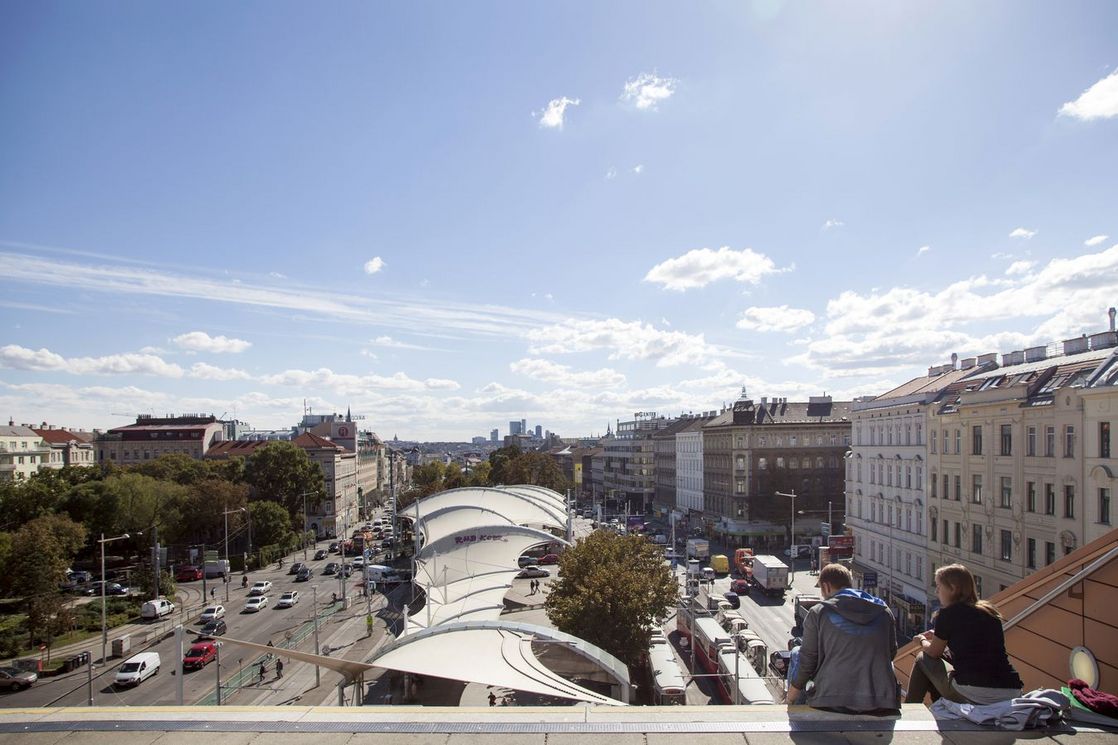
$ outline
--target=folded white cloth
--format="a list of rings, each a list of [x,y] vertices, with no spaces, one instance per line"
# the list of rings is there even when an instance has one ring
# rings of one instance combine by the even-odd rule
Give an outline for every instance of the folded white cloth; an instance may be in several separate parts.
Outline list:
[[[1051,722],[1059,721],[1071,706],[1071,702],[1062,692],[1051,689],[1037,689],[1020,697],[992,704],[980,705],[965,703],[957,703],[941,698],[932,705],[931,710],[936,719],[957,720],[964,719],[984,726],[996,726],[1003,729],[1016,731],[1047,726]]]

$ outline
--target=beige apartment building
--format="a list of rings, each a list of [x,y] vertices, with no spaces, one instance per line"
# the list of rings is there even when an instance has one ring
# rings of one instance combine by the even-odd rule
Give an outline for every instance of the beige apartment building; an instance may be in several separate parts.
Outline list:
[[[929,410],[928,492],[929,496],[928,555],[933,573],[937,566],[962,561],[975,573],[981,594],[992,595],[1103,534],[1106,525],[1098,522],[1098,489],[1110,489],[1113,465],[1094,436],[1085,442],[1095,450],[1089,458],[1085,452],[1084,430],[1091,425],[1096,435],[1109,427],[1111,411],[1118,412],[1118,400],[1113,383],[1092,388],[1105,369],[1113,369],[1117,337],[1113,331],[1003,355],[1000,367],[994,354],[961,360],[960,370],[975,371],[948,387],[938,404]]]
[[[7,426],[0,426],[0,481],[20,481],[28,479],[42,468],[48,468],[51,451],[40,435],[28,426],[16,425],[11,420]]]
[[[64,428],[50,426],[45,423],[33,429],[43,440],[50,449],[48,460],[45,467],[53,469],[60,469],[64,467],[90,467],[96,465],[96,452],[91,440],[95,436],[91,433],[70,431]]]
[[[213,416],[194,415],[160,418],[147,415],[139,415],[135,423],[110,430],[96,439],[97,461],[101,463],[136,464],[170,454],[181,454],[201,460],[214,444],[224,439],[224,425]]]

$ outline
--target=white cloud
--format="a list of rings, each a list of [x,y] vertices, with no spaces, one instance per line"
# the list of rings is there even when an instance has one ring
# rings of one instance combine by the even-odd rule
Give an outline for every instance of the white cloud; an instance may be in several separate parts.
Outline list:
[[[1017,227],[1008,236],[1012,238],[1016,238],[1029,239],[1036,235],[1037,231],[1028,229],[1021,227]]]
[[[644,168],[643,164],[636,164],[632,170],[634,174],[638,175],[642,173]]]
[[[836,219],[827,219],[821,228],[824,230],[829,230],[831,229],[845,226],[845,223],[843,221]]]
[[[183,376],[182,368],[175,364],[166,362],[158,356],[148,354],[130,353],[93,357],[66,358],[45,348],[34,350],[17,345],[0,346],[0,366],[12,369],[48,372],[63,372],[76,375],[102,375],[137,374],[176,378]]]
[[[784,305],[774,307],[751,307],[746,310],[736,324],[737,328],[748,330],[787,332],[791,332],[812,324],[815,320],[815,315],[810,310],[794,308]]]
[[[277,272],[273,271],[268,273],[268,276],[275,279],[286,279],[287,275]]]
[[[1034,261],[1019,260],[1012,263],[1006,270],[1006,275],[1011,275],[1026,274],[1035,266],[1036,262]]]
[[[916,255],[920,256],[930,251],[932,247],[929,245],[924,245],[919,247]]]
[[[193,364],[190,370],[189,375],[194,378],[206,380],[224,381],[239,380],[249,380],[253,378],[247,372],[237,369],[229,369],[221,368],[202,362]]]
[[[1094,247],[1099,245],[1103,243],[1108,239],[1108,235],[1101,234],[1092,237],[1084,241],[1084,245],[1090,247]]]
[[[428,378],[423,380],[413,379],[401,371],[387,377],[373,374],[359,375],[336,373],[328,368],[320,368],[316,370],[293,369],[261,378],[261,382],[272,385],[297,387],[301,388],[318,386],[332,389],[340,393],[359,393],[365,391],[379,389],[402,391],[447,390],[456,390],[461,386],[455,381],[446,379]]]
[[[733,250],[726,245],[716,250],[705,248],[692,250],[680,256],[666,260],[652,267],[644,277],[644,281],[661,284],[667,289],[679,291],[703,287],[712,282],[725,279],[756,285],[766,275],[788,270],[777,269],[773,261],[768,257],[751,249]]]
[[[1059,115],[1071,117],[1086,121],[1104,118],[1110,118],[1118,116],[1118,70],[1096,82],[1074,101],[1064,103],[1059,110]]]
[[[621,386],[627,381],[623,374],[608,368],[591,371],[574,371],[570,367],[540,358],[524,358],[510,364],[509,368],[514,373],[526,376],[538,381],[566,387],[581,386],[599,388]]]
[[[565,112],[569,106],[578,106],[581,100],[568,98],[564,96],[550,101],[544,110],[535,113],[539,118],[539,125],[545,128],[562,129],[565,122]]]
[[[240,353],[252,346],[251,342],[244,340],[222,336],[211,337],[204,331],[193,331],[174,337],[171,341],[180,348],[197,352],[220,353]]]
[[[693,335],[677,331],[665,331],[639,321],[630,322],[612,318],[603,320],[568,320],[560,324],[530,331],[527,336],[531,343],[530,352],[538,354],[563,354],[608,349],[610,359],[629,359],[656,362],[658,366],[670,366],[682,364],[706,365],[720,352],[708,345],[702,334]]]
[[[381,257],[377,256],[364,263],[363,268],[365,273],[371,275],[378,273],[386,266],[386,264]]]
[[[1015,256],[1011,253],[1003,252],[996,252],[991,255],[991,259],[998,260],[1006,260],[1011,259]]]
[[[654,73],[642,73],[625,83],[620,99],[625,102],[633,103],[638,110],[655,110],[660,102],[665,101],[673,95],[678,84],[678,80],[666,77],[660,77]]]
[[[613,180],[617,178],[618,172],[615,167],[611,166],[608,169],[605,175],[605,180]]]

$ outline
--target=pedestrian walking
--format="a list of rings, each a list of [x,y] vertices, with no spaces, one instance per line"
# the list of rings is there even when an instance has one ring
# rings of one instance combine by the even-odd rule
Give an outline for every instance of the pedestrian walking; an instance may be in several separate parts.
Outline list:
[[[210,592],[212,601],[214,598],[215,600],[216,594],[216,588],[211,588]]]
[[[494,693],[491,691],[488,696],[489,706],[494,708],[496,705],[497,699]]]
[[[259,684],[263,686],[265,679],[265,675],[266,669],[264,661],[262,660],[259,665]]]
[[[277,659],[276,666],[276,678],[279,679],[283,677],[283,671],[284,665],[282,659]]]

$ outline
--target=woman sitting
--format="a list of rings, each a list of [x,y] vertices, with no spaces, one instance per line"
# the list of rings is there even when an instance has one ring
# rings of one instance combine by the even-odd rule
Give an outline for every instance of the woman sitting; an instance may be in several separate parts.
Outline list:
[[[940,567],[935,574],[936,591],[941,607],[935,618],[933,629],[913,637],[923,645],[912,670],[905,703],[922,703],[929,693],[933,702],[942,697],[958,703],[991,704],[1021,696],[1023,683],[1008,658],[1002,625],[1004,619],[992,604],[978,599],[974,577],[961,563]],[[948,654],[952,669],[944,661],[945,650]]]

